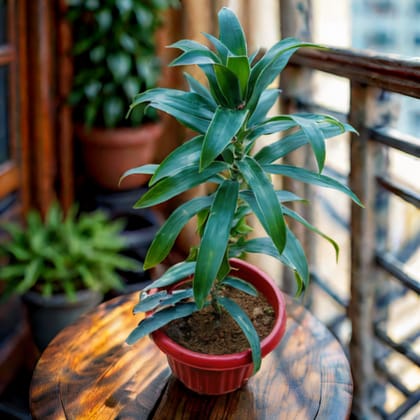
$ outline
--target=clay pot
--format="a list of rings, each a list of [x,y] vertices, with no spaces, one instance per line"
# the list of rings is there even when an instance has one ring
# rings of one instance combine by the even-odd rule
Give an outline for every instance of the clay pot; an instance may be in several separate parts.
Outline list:
[[[126,178],[119,184],[119,180],[122,174],[127,170],[153,161],[158,142],[163,132],[163,125],[160,123],[148,123],[134,128],[117,128],[113,129],[99,128],[87,128],[83,126],[76,127],[76,134],[82,144],[82,148],[86,172],[91,179],[99,186],[105,189],[114,191],[124,189],[134,189],[146,184],[150,176],[148,175],[132,175]]]
[[[185,348],[168,337],[162,329],[151,334],[152,338],[161,351],[165,353],[172,372],[186,387],[199,394],[212,395],[220,395],[228,393],[240,388],[246,383],[253,373],[251,349],[238,353],[222,355],[212,355],[195,352]],[[261,341],[261,349],[263,357],[273,350],[281,340],[286,328],[286,311],[284,297],[274,282],[266,273],[254,266],[241,260],[232,259],[231,264],[235,271],[235,276],[247,281],[254,285],[266,298],[273,307],[276,314],[276,319],[271,333]]]

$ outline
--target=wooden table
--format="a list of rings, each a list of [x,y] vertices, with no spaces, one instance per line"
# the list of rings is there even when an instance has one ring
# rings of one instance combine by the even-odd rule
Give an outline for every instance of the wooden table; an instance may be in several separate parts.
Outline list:
[[[336,420],[348,418],[352,397],[352,382],[348,362],[339,344],[324,326],[299,304],[287,297],[288,321],[285,336],[275,351],[265,358],[261,369],[244,388],[225,396],[215,397],[199,396],[186,389],[181,383],[172,377],[164,357],[149,338],[142,339],[131,347],[124,342],[128,334],[138,321],[132,314],[132,308],[137,299],[137,293],[129,295],[118,297],[101,305],[95,310],[61,332],[51,343],[42,355],[35,370],[30,391],[31,412],[35,419],[160,419],[164,420],[183,419],[235,419],[240,420],[253,419],[264,420],[291,419],[304,420],[317,418],[323,420]]]

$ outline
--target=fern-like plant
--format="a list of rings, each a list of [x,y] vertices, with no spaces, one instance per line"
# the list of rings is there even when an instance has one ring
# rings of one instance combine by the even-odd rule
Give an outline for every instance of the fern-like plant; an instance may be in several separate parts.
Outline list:
[[[121,289],[122,285],[116,269],[139,269],[137,262],[121,254],[125,246],[121,233],[123,226],[122,221],[111,221],[105,213],[99,211],[77,215],[77,210],[74,206],[65,217],[59,205],[55,204],[50,209],[44,222],[37,211],[30,211],[24,225],[12,222],[2,223],[0,228],[7,232],[8,238],[0,243],[0,256],[5,263],[0,268],[0,280],[6,284],[1,299],[5,299],[12,294],[23,294],[32,289],[46,296],[65,292],[69,300],[74,300],[78,289],[92,289],[103,293],[111,289]]]

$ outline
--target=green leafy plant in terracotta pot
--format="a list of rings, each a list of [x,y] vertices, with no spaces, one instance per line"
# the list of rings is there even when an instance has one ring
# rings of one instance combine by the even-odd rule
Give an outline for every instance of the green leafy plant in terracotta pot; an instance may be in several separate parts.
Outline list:
[[[226,7],[219,11],[219,38],[205,34],[213,49],[191,40],[182,40],[171,45],[183,52],[171,65],[197,65],[205,74],[209,86],[205,86],[186,73],[189,90],[153,89],[137,95],[131,106],[132,110],[143,104],[171,115],[198,134],[180,146],[158,165],[151,164],[131,169],[125,174],[146,173],[152,176],[148,190],[134,206],[140,208],[155,206],[201,183],[209,183],[214,186],[212,194],[193,198],[179,206],[170,216],[157,233],[145,259],[145,269],[164,262],[181,230],[190,219],[196,216],[199,244],[191,248],[190,254],[186,260],[170,268],[141,294],[134,311],[148,313],[126,339],[129,344],[148,334],[166,354],[173,373],[189,388],[202,394],[221,394],[241,387],[260,367],[262,357],[277,345],[284,331],[286,318],[283,297],[271,279],[260,270],[237,258],[247,253],[263,253],[275,258],[294,271],[299,294],[305,289],[309,280],[308,264],[302,246],[288,226],[288,219],[294,219],[325,238],[339,251],[336,243],[288,207],[288,203],[301,199],[291,191],[279,190],[273,185],[272,175],[292,178],[298,181],[334,189],[345,194],[360,205],[359,200],[348,187],[322,173],[326,156],[325,139],[354,129],[328,115],[302,114],[266,116],[279,96],[280,91],[269,87],[281,72],[294,52],[300,47],[315,46],[291,38],[283,39],[268,50],[257,61],[256,54],[249,55],[243,30],[234,13]],[[210,320],[207,324],[207,341],[219,341],[227,332],[213,338],[209,335],[214,325],[218,328],[225,319],[233,319],[245,338],[246,346],[233,354],[212,354],[185,347],[186,336],[197,338],[193,327],[206,312]],[[318,171],[277,163],[282,157],[307,144],[311,145]],[[236,295],[264,296],[268,304],[245,312]],[[267,314],[274,313],[271,333],[262,337],[257,331],[258,313]],[[287,135],[254,153],[253,147],[260,136],[283,132]],[[249,239],[252,230],[247,221],[249,214],[255,214],[268,236]]]
[[[109,190],[128,189],[143,185],[148,180],[148,176],[142,175],[125,180],[119,187],[118,181],[122,173],[128,168],[153,160],[156,148],[156,144],[162,133],[162,125],[153,110],[145,111],[144,107],[139,107],[126,119],[126,110],[135,94],[156,86],[161,76],[161,67],[157,49],[156,33],[162,23],[163,11],[178,4],[178,0],[110,0],[106,1],[94,0],[68,0],[67,18],[71,24],[73,35],[74,80],[69,100],[72,104],[77,136],[81,141],[87,173],[99,186]]]
[[[121,221],[111,221],[105,213],[99,211],[78,215],[74,206],[65,217],[59,206],[55,204],[50,209],[44,222],[37,211],[32,211],[28,214],[24,225],[13,222],[1,223],[0,228],[7,232],[7,238],[0,243],[0,257],[4,263],[0,268],[0,280],[4,286],[0,302],[12,295],[21,295],[28,309],[28,314],[36,344],[42,350],[59,331],[83,313],[97,305],[102,299],[105,292],[123,287],[117,269],[140,269],[137,262],[120,254],[126,245],[121,234],[123,226]]]

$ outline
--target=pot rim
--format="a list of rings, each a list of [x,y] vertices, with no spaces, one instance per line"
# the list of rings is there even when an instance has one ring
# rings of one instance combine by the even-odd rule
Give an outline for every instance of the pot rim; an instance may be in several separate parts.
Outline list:
[[[64,293],[56,293],[51,295],[47,297],[36,291],[30,290],[22,294],[22,300],[25,302],[34,304],[40,306],[44,306],[52,308],[59,307],[57,308],[62,308],[79,306],[83,306],[87,302],[91,300],[97,300],[99,303],[103,297],[103,293],[99,291],[91,289],[82,289],[76,291],[76,300],[69,300],[68,296]]]
[[[155,122],[148,122],[135,127],[119,127],[115,128],[95,127],[88,128],[86,125],[76,125],[75,130],[78,137],[84,144],[91,145],[91,147],[112,148],[114,149],[130,147],[138,147],[139,144],[143,144],[156,143],[156,138],[162,135],[164,127],[162,121],[159,120]]]
[[[276,319],[272,331],[261,342],[261,352],[263,357],[273,350],[281,339],[285,332],[287,319],[286,314],[286,306],[285,299],[281,291],[268,274],[257,267],[245,261],[234,258],[231,262],[232,267],[238,270],[241,278],[251,281],[249,277],[257,276],[260,280],[254,286],[262,293],[263,293],[276,312]],[[208,370],[232,369],[252,363],[252,357],[250,348],[241,352],[221,355],[209,354],[196,352],[185,348],[170,338],[160,329],[151,334],[152,339],[161,350],[177,360],[181,360],[188,365],[195,367],[204,367]]]

